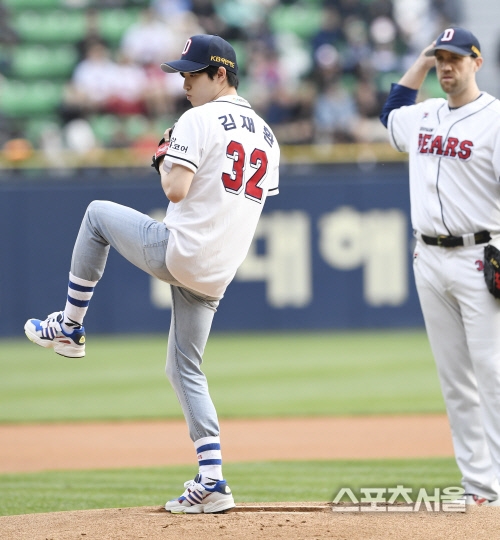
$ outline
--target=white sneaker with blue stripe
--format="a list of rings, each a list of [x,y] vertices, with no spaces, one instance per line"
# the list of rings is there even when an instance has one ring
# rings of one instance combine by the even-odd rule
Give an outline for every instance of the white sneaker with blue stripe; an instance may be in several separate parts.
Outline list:
[[[47,348],[53,348],[56,353],[63,356],[73,358],[80,358],[85,356],[85,330],[83,326],[78,325],[69,333],[65,332],[61,325],[64,319],[64,312],[54,312],[48,316],[46,320],[30,319],[26,322],[24,328],[26,335],[31,341],[40,346]]]
[[[198,474],[195,479],[185,482],[184,487],[186,488],[183,494],[178,498],[167,502],[165,506],[166,510],[172,513],[185,513],[189,514],[208,513],[220,513],[236,506],[231,491],[225,480],[215,480],[209,483],[214,485],[201,484],[201,475]]]

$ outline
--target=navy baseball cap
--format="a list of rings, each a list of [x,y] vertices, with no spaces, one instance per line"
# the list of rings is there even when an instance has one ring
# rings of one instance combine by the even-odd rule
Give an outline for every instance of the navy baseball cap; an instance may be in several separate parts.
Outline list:
[[[237,74],[238,68],[236,54],[232,46],[218,35],[196,35],[188,38],[181,55],[181,59],[161,64],[161,69],[167,73],[182,72],[190,73],[202,70],[209,66],[224,66],[226,70]]]
[[[469,31],[458,27],[453,27],[445,30],[439,36],[436,41],[436,44],[433,48],[426,52],[426,56],[434,56],[437,49],[438,50],[445,50],[465,56],[481,57],[479,40]]]

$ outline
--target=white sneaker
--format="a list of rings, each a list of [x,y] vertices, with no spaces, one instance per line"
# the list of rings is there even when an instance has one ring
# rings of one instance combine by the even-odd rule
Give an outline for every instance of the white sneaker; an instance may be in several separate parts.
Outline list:
[[[486,498],[473,494],[464,494],[463,496],[452,502],[455,503],[460,504],[468,506],[474,506],[496,507],[500,507],[500,499],[489,500]]]
[[[183,494],[179,498],[168,501],[165,505],[165,509],[172,513],[185,513],[189,514],[208,513],[219,513],[234,507],[235,503],[230,489],[225,480],[213,481],[214,486],[206,485],[201,483],[201,476],[198,474],[195,479],[185,482],[184,487],[186,488]]]
[[[80,358],[85,356],[85,330],[83,326],[75,327],[71,333],[66,333],[61,326],[64,317],[63,312],[54,312],[48,316],[46,320],[30,319],[26,322],[24,328],[26,335],[31,341],[40,346],[47,348],[53,348],[56,353],[63,356],[73,358]]]

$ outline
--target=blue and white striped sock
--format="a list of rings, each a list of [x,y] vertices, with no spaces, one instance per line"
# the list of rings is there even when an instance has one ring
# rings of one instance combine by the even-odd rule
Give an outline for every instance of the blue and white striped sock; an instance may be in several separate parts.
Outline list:
[[[82,325],[86,313],[97,282],[91,282],[75,276],[70,273],[69,275],[68,294],[64,314],[63,329],[67,332],[71,332],[74,327],[78,325]]]
[[[197,440],[194,444],[197,454],[199,466],[199,472],[202,478],[201,483],[207,485],[211,485],[215,484],[217,480],[222,480],[222,459],[220,443],[220,437],[205,437]]]

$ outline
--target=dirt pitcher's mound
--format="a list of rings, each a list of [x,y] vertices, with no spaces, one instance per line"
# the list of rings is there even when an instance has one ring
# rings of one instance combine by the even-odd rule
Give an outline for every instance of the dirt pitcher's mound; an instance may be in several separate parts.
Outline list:
[[[296,509],[293,503],[275,503],[276,512],[266,503],[266,512],[232,511],[226,514],[172,515],[157,507],[149,507],[63,512],[22,516],[0,517],[0,540],[74,540],[78,539],[93,540],[190,540],[197,538],[244,540],[278,539],[301,540],[327,539],[332,540],[448,540],[452,538],[456,540],[490,540],[498,537],[499,508],[470,508],[466,513],[422,512],[400,514],[376,513],[332,513],[325,503],[295,503]],[[253,506],[257,503],[241,506]]]
[[[229,513],[221,515],[172,515],[157,507],[90,510],[0,517],[0,540],[137,540],[191,540],[199,538],[242,540],[279,539],[300,540],[327,539],[434,540],[449,539],[480,540],[498,538],[499,508],[473,508],[465,514],[437,512],[395,513],[333,512],[327,503],[254,503],[240,505]],[[222,420],[221,425],[225,462],[252,461],[263,459],[367,459],[371,458],[453,456],[448,424],[445,415],[428,416],[235,420]],[[2,472],[168,465],[193,463],[195,455],[184,421],[159,422],[139,422],[51,425],[0,426],[0,468]]]

